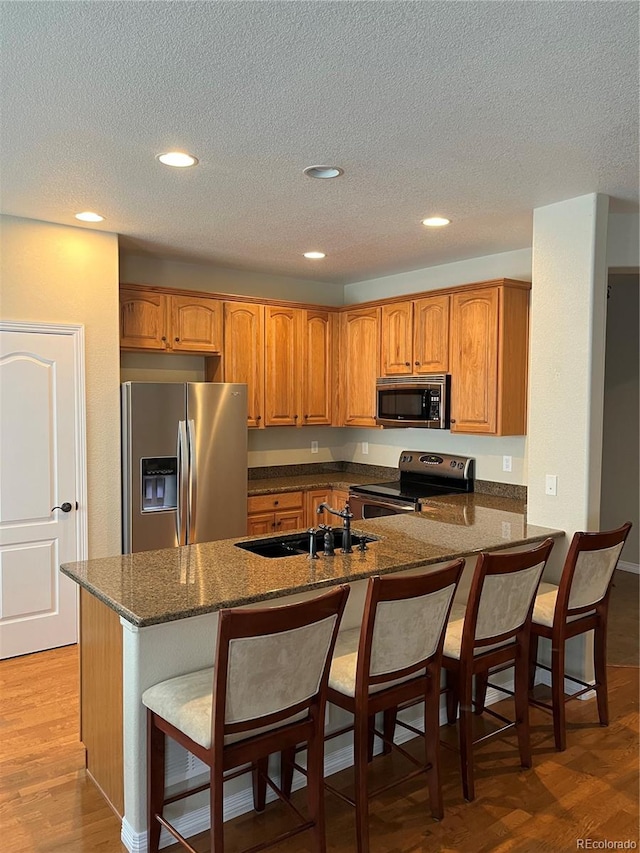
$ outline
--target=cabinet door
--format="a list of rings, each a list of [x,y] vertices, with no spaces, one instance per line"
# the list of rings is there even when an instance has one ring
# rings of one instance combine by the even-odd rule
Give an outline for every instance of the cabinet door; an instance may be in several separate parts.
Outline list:
[[[163,294],[156,293],[152,291],[139,291],[122,288],[119,295],[120,303],[120,346],[124,349],[153,350],[167,350],[166,334],[167,322],[167,297]]]
[[[348,491],[337,489],[332,489],[331,500],[331,504],[332,508],[343,509],[345,504],[348,500],[349,495]]]
[[[202,298],[190,296],[171,296],[171,349],[176,351],[206,353],[213,352],[220,352],[222,348],[222,303],[218,300],[211,298]]]
[[[308,527],[316,527],[321,523],[330,525],[332,516],[324,510],[319,516],[316,510],[321,503],[325,502],[331,505],[331,489],[321,489],[317,490],[312,490],[305,493],[305,525]]]
[[[274,513],[255,513],[248,516],[247,531],[247,535],[267,535],[275,532],[275,517]]]
[[[382,320],[381,338],[382,342],[382,375],[389,376],[410,374],[413,372],[412,353],[413,302],[403,302],[382,306],[381,316]]]
[[[298,364],[301,353],[299,348],[301,316],[301,309],[267,306],[265,312],[266,357],[265,372],[265,403],[266,409],[265,426],[297,426],[300,421],[300,383],[298,377]]]
[[[453,294],[451,310],[451,432],[480,433],[495,434],[497,426],[498,311],[499,297],[498,287]]]
[[[304,527],[304,513],[302,508],[295,510],[282,511],[275,513],[275,526],[276,532],[285,532],[297,530]]]
[[[414,302],[413,372],[417,374],[446,373],[449,367],[449,329],[450,299],[449,295],[428,297]]]
[[[345,312],[342,316],[340,365],[341,373],[340,387],[342,418],[343,424],[349,426],[375,426],[376,404],[376,379],[378,375],[380,346],[380,308],[368,308]]]
[[[264,361],[263,357],[264,337],[264,306],[237,302],[225,302],[224,307],[224,381],[244,383],[248,385],[248,427],[264,427]]]
[[[303,339],[301,356],[298,360],[299,373],[302,391],[302,418],[301,425],[330,425],[332,421],[332,404],[335,392],[333,377],[333,362],[332,341],[333,317],[329,311],[304,310],[302,320],[302,331]]]

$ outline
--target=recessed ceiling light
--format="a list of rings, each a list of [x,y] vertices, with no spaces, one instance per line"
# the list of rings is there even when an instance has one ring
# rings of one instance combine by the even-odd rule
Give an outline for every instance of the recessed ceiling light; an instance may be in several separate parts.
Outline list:
[[[438,216],[434,216],[422,220],[422,224],[429,227],[441,227],[450,224],[451,220],[443,217]]]
[[[308,259],[322,259],[326,257],[325,253],[317,251],[304,252],[304,257]]]
[[[303,170],[305,175],[313,178],[326,179],[335,178],[341,176],[345,171],[341,168],[336,166],[322,165],[309,166]]]
[[[174,167],[183,168],[196,165],[198,162],[197,158],[187,153],[174,151],[158,155],[157,159],[165,165]]]
[[[94,212],[89,211],[85,211],[77,214],[75,216],[76,219],[86,222],[99,222],[104,221],[104,217]]]

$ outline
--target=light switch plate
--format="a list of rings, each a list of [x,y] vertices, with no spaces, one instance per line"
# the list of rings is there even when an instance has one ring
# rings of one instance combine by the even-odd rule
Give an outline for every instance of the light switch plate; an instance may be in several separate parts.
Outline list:
[[[366,456],[369,452],[369,447],[368,442],[363,441],[362,444],[362,454]]]
[[[503,472],[512,472],[512,456],[508,455],[503,455]]]
[[[318,441],[311,441],[311,453],[318,453]]]
[[[545,495],[557,496],[557,482],[558,478],[557,475],[547,474],[545,478]]]

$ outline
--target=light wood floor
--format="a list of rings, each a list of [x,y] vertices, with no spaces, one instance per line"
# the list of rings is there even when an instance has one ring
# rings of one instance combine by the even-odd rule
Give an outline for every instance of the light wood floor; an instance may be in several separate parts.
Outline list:
[[[480,747],[476,753],[477,799],[471,805],[462,800],[456,753],[443,749],[445,819],[438,824],[429,817],[427,797],[418,779],[396,788],[372,803],[371,829],[372,853],[554,853],[577,850],[576,838],[638,842],[638,577],[618,572],[612,605],[609,661],[611,726],[599,728],[594,700],[569,704],[568,749],[563,754],[554,751],[549,716],[532,708],[533,769],[525,772],[518,767],[513,736],[509,735]],[[83,749],[78,740],[77,648],[69,647],[0,663],[0,851],[16,853],[123,853],[119,822],[85,774]],[[227,824],[227,853],[264,839],[282,825],[282,805],[269,805],[264,815],[246,815]],[[327,797],[327,834],[330,853],[351,853],[355,848],[352,811],[329,793]],[[374,772],[385,778],[402,766],[392,758],[375,760]],[[310,849],[303,835],[277,848],[282,853],[305,853]],[[331,780],[347,790],[352,773],[346,770]],[[203,836],[194,845],[204,853],[209,847]],[[454,740],[455,730],[442,728],[443,739]],[[296,795],[303,804],[303,791]]]

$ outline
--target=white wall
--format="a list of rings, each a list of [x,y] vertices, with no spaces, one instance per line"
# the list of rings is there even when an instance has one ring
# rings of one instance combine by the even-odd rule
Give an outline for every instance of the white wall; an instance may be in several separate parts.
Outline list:
[[[197,264],[138,256],[123,252],[120,259],[120,282],[222,293],[245,295],[250,300],[252,296],[329,305],[341,305],[343,301],[343,287],[339,284],[326,283],[260,273],[219,268],[212,265]]]
[[[612,268],[638,268],[640,252],[640,214],[609,214],[607,248],[607,267]]]
[[[118,248],[116,234],[4,216],[0,222],[2,299],[1,308],[3,319],[18,321],[84,324],[85,330],[89,558],[120,554],[120,470]]]
[[[400,295],[501,278],[531,281],[531,248],[523,249],[450,263],[345,285],[345,304],[358,303],[385,298],[392,295]]]

